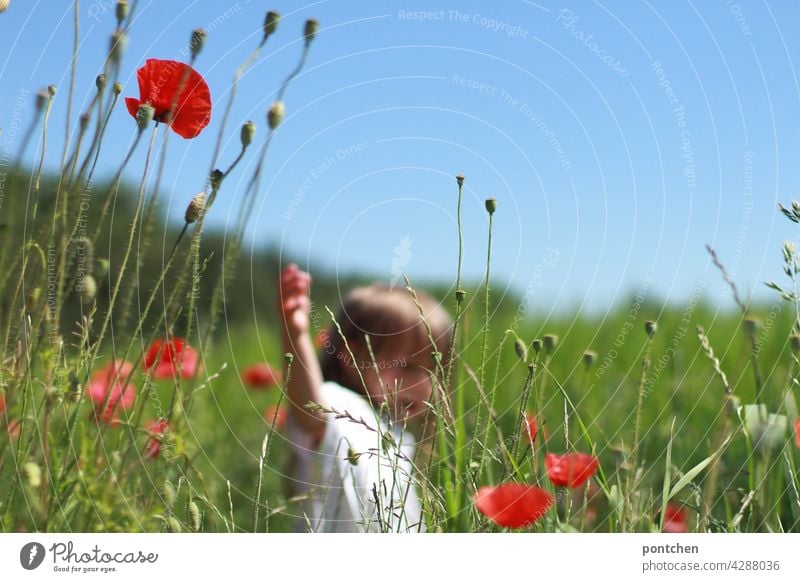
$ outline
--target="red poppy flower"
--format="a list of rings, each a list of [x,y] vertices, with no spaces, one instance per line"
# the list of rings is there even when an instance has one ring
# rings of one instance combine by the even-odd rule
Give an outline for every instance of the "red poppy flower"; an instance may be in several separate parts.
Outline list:
[[[795,443],[798,449],[799,447],[800,449],[800,418],[798,418],[795,422]]]
[[[282,381],[282,373],[266,363],[256,363],[244,369],[241,375],[243,382],[251,388],[256,389],[265,389],[274,386],[280,385]]]
[[[144,358],[143,363],[144,368],[152,373],[155,379],[171,379],[178,375],[185,379],[190,379],[199,371],[198,358],[198,353],[180,337],[175,337],[167,341],[159,338],[153,342]]]
[[[553,503],[553,496],[545,490],[534,486],[514,483],[507,483],[495,487],[487,486],[479,488],[475,495],[474,502],[477,509],[494,522],[502,527],[517,528],[527,527],[543,516]]]
[[[146,430],[152,435],[148,440],[145,446],[144,458],[148,458],[157,459],[159,456],[164,433],[170,428],[170,426],[166,419],[160,419],[158,420],[149,420],[146,426]]]
[[[264,417],[268,425],[273,423],[273,419],[275,421],[274,430],[280,430],[284,425],[287,418],[287,409],[283,406],[269,405],[264,412]]]
[[[2,395],[0,395],[0,414],[2,414],[6,407],[5,397]]]
[[[184,63],[170,60],[148,59],[145,65],[136,71],[140,94],[139,99],[126,97],[126,105],[131,115],[136,118],[140,105],[146,103],[155,108],[154,121],[168,123],[173,130],[184,138],[194,138],[209,124],[211,112],[211,99],[209,89],[203,77],[192,68]],[[174,106],[174,112],[169,113]]]
[[[20,421],[16,420],[11,420],[8,424],[6,430],[7,434],[11,439],[16,440],[19,438],[21,427]]]
[[[94,413],[97,419],[113,426],[119,425],[118,414],[120,409],[128,410],[132,407],[136,397],[136,388],[129,380],[134,368],[132,364],[124,360],[113,360],[93,374],[87,388],[87,395],[94,405]]]
[[[663,529],[662,531],[666,533],[688,533],[687,520],[687,510],[682,506],[674,504],[667,504],[664,519]]]
[[[599,464],[597,459],[591,455],[580,453],[570,453],[562,455],[558,455],[550,453],[545,456],[545,464],[549,480],[555,485],[563,487],[576,488],[580,487],[590,478],[594,475],[598,468]]]
[[[536,418],[532,413],[526,413],[526,422],[524,427],[527,432],[528,438],[531,444],[533,444],[536,438],[538,431],[538,426]]]
[[[328,329],[322,329],[315,335],[314,342],[316,349],[322,349],[328,343],[329,339]]]

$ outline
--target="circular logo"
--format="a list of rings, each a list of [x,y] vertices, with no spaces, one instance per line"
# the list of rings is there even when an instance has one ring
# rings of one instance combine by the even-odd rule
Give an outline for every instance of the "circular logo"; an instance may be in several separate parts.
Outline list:
[[[20,562],[23,568],[27,570],[33,570],[40,566],[45,557],[45,549],[43,545],[37,542],[30,542],[23,546],[20,552]]]

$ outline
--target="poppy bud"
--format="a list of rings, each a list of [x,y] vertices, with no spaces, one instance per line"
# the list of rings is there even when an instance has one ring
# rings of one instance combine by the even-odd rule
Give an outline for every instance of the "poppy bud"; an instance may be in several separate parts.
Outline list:
[[[348,449],[346,459],[352,465],[357,465],[359,456],[356,452],[354,448],[351,446],[352,447],[348,447]]]
[[[170,508],[174,505],[176,498],[176,494],[175,489],[172,483],[167,479],[163,484],[161,488],[161,496],[166,506]]]
[[[80,292],[81,300],[84,305],[90,304],[95,299],[97,292],[97,285],[94,277],[90,274],[86,274],[83,279],[80,285]]]
[[[48,86],[47,90],[50,97],[54,97],[57,93],[57,89],[55,85],[52,84]]]
[[[190,42],[190,48],[192,57],[196,57],[201,51],[205,43],[206,37],[207,39],[207,34],[205,30],[201,28],[199,28],[192,31]]]
[[[38,112],[42,111],[46,105],[49,98],[48,91],[42,90],[37,93],[36,98],[35,106],[37,111]]]
[[[252,142],[255,133],[256,127],[252,121],[249,120],[243,124],[241,130],[241,143],[243,148],[247,148]]]
[[[137,113],[136,121],[140,131],[144,131],[153,119],[155,111],[154,107],[148,104],[144,103],[139,106]]]
[[[85,131],[88,127],[91,119],[89,114],[87,113],[82,113],[79,119],[79,124],[80,130]]]
[[[119,82],[115,82],[112,87],[112,90],[113,94],[118,96],[122,91],[122,84]]]
[[[38,488],[41,484],[41,469],[36,463],[32,462],[28,462],[23,465],[23,471],[22,471],[29,486],[33,488]]]
[[[205,192],[200,192],[192,198],[185,212],[185,220],[188,225],[195,222],[205,207]]]
[[[127,36],[123,30],[117,30],[112,35],[110,41],[110,49],[109,56],[111,61],[115,64],[119,64],[127,46]]]
[[[9,5],[10,1],[11,0],[0,0],[0,13],[5,12]]]
[[[495,198],[488,198],[485,202],[485,206],[488,213],[491,215],[496,211],[497,206],[497,202]]]
[[[587,350],[583,355],[582,360],[587,369],[592,366],[597,356],[596,352],[591,350]]]
[[[792,348],[793,353],[797,354],[800,350],[800,336],[796,334],[793,334],[790,338],[791,350]]]
[[[551,334],[543,336],[543,346],[545,350],[546,350],[548,354],[552,354],[558,342],[558,336]]]
[[[464,180],[465,178],[463,174],[458,174],[457,176],[456,174],[456,178],[458,186],[461,187],[463,186]]]
[[[217,190],[222,182],[223,177],[223,173],[218,169],[214,169],[211,173],[209,177],[209,182],[213,190]]]
[[[277,28],[280,18],[280,14],[274,11],[269,11],[265,18],[264,27],[264,39],[268,38],[270,35],[274,33]]]
[[[308,19],[305,23],[304,30],[304,34],[306,46],[308,46],[313,40],[318,30],[319,22],[315,19]]]
[[[657,331],[657,322],[649,320],[644,322],[644,327],[645,331],[648,337],[653,337]]]
[[[187,505],[187,522],[191,530],[195,532],[199,531],[201,526],[201,520],[200,511],[197,505],[194,501],[189,501]]]
[[[543,344],[542,340],[538,339],[534,339],[532,342],[532,347],[537,354],[541,352],[543,345]]]
[[[456,301],[458,304],[462,303],[465,297],[466,293],[467,292],[463,289],[457,289],[455,293]]]
[[[96,86],[99,92],[100,91],[101,91],[105,88],[107,80],[107,76],[106,75],[101,73],[101,74],[97,75],[96,80]]]
[[[127,0],[117,0],[116,7],[116,16],[118,24],[121,26],[122,22],[126,19],[129,13],[129,5]]]
[[[73,371],[69,371],[69,383],[66,396],[67,400],[71,402],[76,403],[80,401],[82,394],[82,388],[81,381]]]
[[[107,275],[110,265],[109,260],[104,258],[97,259],[95,273],[99,279],[103,279]]]
[[[514,344],[514,348],[517,355],[522,362],[526,361],[528,356],[527,349],[523,341],[518,338]]]
[[[280,101],[276,101],[278,102],[273,103],[269,110],[268,115],[268,123],[271,130],[275,130],[281,122],[283,118],[285,109],[283,103]]]

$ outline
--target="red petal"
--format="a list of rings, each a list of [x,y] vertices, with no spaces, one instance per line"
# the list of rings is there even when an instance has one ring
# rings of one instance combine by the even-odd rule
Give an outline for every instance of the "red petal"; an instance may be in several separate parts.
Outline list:
[[[550,453],[545,456],[545,463],[548,477],[553,484],[557,486],[573,488],[581,487],[588,479],[592,477],[597,470],[599,464],[597,459],[590,455],[579,453],[571,453],[563,455],[558,455]]]
[[[139,106],[143,103],[138,99],[130,97],[126,97],[125,100],[126,106],[130,114],[136,119],[138,115]]]
[[[487,517],[502,527],[519,528],[528,526],[543,516],[553,503],[553,497],[546,491],[537,487],[513,483],[509,483],[493,487],[486,486],[479,489],[476,494],[474,500],[476,508]]]
[[[795,443],[798,449],[799,447],[800,449],[800,418],[798,418],[795,422]]]

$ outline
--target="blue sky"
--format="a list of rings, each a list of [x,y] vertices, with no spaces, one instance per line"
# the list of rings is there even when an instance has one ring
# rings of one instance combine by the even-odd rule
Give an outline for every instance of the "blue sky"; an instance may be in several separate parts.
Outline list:
[[[171,136],[162,194],[163,211],[179,222],[189,199],[202,188],[234,70],[258,43],[265,11],[276,8],[283,16],[279,29],[241,83],[221,160],[232,160],[239,151],[238,124],[250,118],[258,125],[258,139],[265,135],[265,115],[278,86],[300,57],[303,20],[314,16],[322,25],[304,72],[286,92],[286,119],[274,138],[248,237],[252,244],[274,244],[342,272],[358,269],[388,281],[401,270],[415,280],[454,280],[457,250],[455,173],[466,174],[464,206],[465,274],[477,280],[484,273],[487,237],[486,196],[496,197],[493,266],[496,293],[508,287],[526,295],[529,310],[603,310],[643,286],[662,301],[684,302],[697,290],[725,306],[731,302],[703,247],[712,244],[744,292],[772,299],[762,282],[781,277],[780,245],[797,233],[775,208],[799,191],[800,86],[793,63],[800,57],[800,40],[790,27],[799,20],[800,4],[787,2],[525,2],[314,2],[174,2],[139,0],[123,65],[124,95],[138,96],[134,72],[148,58],[182,59],[191,29],[205,26],[210,36],[195,68],[208,80],[215,106],[210,126],[193,141]],[[60,90],[52,112],[58,128],[48,142],[48,166],[57,167],[63,141],[73,9],[71,1],[14,0],[0,20],[0,124],[7,128],[25,95],[54,82]],[[81,1],[80,50],[75,116],[89,104],[115,22],[111,0]],[[209,220],[215,228],[230,228],[254,157],[250,155],[226,183]],[[132,118],[120,107],[112,117],[110,137],[100,162],[101,175],[113,173],[136,131]],[[144,163],[141,155],[134,158],[127,176],[135,181]]]

